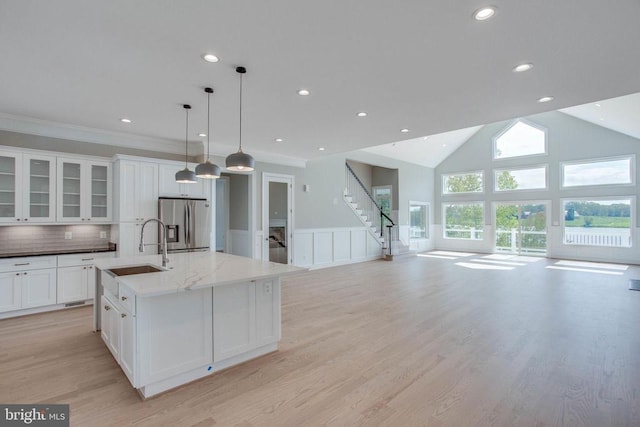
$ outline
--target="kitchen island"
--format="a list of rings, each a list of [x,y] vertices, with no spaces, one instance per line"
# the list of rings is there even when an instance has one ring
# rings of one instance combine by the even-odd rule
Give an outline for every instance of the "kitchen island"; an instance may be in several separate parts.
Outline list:
[[[255,260],[227,254],[211,252],[170,254],[167,268],[161,268],[161,255],[107,259],[96,262],[98,276],[94,314],[94,329],[101,331],[102,338],[131,383],[144,399],[229,367],[277,350],[281,334],[280,278],[284,276],[304,272],[303,268]],[[139,273],[156,269],[161,271]]]

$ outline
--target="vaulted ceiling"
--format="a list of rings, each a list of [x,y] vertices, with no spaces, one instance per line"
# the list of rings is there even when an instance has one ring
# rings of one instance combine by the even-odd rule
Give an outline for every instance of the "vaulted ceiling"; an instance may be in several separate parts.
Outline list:
[[[183,103],[193,104],[189,140],[195,147],[204,139],[197,134],[206,131],[206,85],[212,88],[213,152],[224,155],[234,151],[238,141],[238,76],[234,71],[237,64],[248,67],[244,80],[243,147],[257,159],[311,159],[333,153],[380,145],[635,93],[640,90],[640,24],[640,1],[621,0],[609,5],[597,0],[567,1],[493,1],[498,13],[487,21],[475,21],[471,14],[485,4],[475,0],[407,0],[402,2],[329,0],[310,2],[296,0],[246,1],[185,0],[178,2],[150,0],[89,2],[82,0],[7,0],[0,2],[0,129],[35,129],[44,134],[51,128],[67,129],[69,135],[80,130],[86,140],[182,150],[185,134]],[[514,73],[513,68],[524,61],[534,64],[530,71]],[[204,53],[215,53],[221,61],[209,64],[201,58]],[[554,96],[552,102],[538,103],[540,96]],[[300,87],[312,93],[303,97],[296,93]],[[122,117],[131,118],[131,124],[120,123]],[[363,110],[367,117],[355,116]]]

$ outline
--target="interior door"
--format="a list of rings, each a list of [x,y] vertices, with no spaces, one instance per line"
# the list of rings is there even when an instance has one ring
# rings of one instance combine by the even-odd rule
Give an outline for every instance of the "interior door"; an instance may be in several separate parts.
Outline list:
[[[546,255],[548,220],[547,216],[548,202],[507,202],[505,203],[496,203],[494,211],[495,237],[495,252],[504,252],[516,254]]]
[[[292,197],[293,181],[293,176],[263,173],[263,197],[262,201],[263,209],[263,254],[262,259],[284,264],[290,264],[292,256],[291,248],[293,205]]]

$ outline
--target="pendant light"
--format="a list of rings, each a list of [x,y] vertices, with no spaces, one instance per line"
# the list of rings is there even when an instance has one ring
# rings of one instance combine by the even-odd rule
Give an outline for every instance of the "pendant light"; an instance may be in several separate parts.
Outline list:
[[[185,147],[185,169],[179,171],[175,174],[175,178],[177,183],[197,183],[197,179],[195,173],[188,168],[188,117],[189,109],[191,109],[191,106],[187,104],[184,104],[183,107],[186,113],[186,124]]]
[[[218,179],[220,177],[221,171],[220,167],[210,161],[210,135],[211,131],[210,126],[210,96],[213,92],[212,88],[207,87],[204,90],[207,95],[207,101],[208,105],[207,110],[207,157],[205,162],[198,164],[195,169],[195,173],[198,178],[214,179]]]
[[[240,89],[239,118],[239,148],[237,152],[230,155],[226,158],[226,169],[233,171],[245,171],[249,172],[254,170],[255,162],[254,158],[248,154],[244,153],[242,150],[242,76],[246,71],[245,67],[237,67],[236,71],[240,76]]]

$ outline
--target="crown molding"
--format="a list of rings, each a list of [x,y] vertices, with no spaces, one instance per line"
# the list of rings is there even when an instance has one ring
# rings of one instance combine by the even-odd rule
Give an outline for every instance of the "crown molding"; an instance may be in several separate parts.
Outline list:
[[[40,136],[120,147],[134,148],[144,150],[160,151],[165,153],[178,154],[184,153],[184,145],[172,140],[145,137],[119,132],[109,131],[98,129],[19,116],[0,112],[0,130],[15,132]]]

